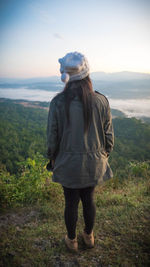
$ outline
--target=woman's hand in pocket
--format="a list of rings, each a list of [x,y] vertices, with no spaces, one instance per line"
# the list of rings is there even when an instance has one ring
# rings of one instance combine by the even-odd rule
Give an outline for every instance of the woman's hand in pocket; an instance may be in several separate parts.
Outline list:
[[[52,161],[52,168],[54,168],[54,165],[55,161],[53,159]]]

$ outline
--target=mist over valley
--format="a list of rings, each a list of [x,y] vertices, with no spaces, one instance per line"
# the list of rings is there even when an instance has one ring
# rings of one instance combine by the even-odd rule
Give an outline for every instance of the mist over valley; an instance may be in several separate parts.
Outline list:
[[[129,72],[108,73],[100,72],[95,72],[90,74],[93,84],[93,89],[103,94],[109,99],[110,105],[112,109],[116,109],[121,111],[128,117],[134,117],[138,118],[143,117],[150,117],[150,74],[143,73]],[[18,79],[0,78],[0,98],[4,98],[21,100],[36,101],[43,101],[50,102],[55,95],[63,90],[64,85],[61,81],[59,76],[53,76],[49,77],[42,77],[26,79]]]

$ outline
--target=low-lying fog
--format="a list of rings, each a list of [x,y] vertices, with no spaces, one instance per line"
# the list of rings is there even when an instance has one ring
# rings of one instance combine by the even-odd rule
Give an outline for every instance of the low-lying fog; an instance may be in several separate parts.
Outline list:
[[[124,99],[108,98],[110,103],[111,108],[119,110],[123,112],[129,117],[136,117],[138,118],[143,116],[146,117],[150,117],[150,96],[149,98],[141,99],[138,98],[134,99]],[[32,101],[44,101],[48,102],[59,92],[57,91],[49,91],[36,89],[32,90],[33,89],[20,88],[16,89],[12,88],[1,88],[0,91],[0,98],[17,99],[27,100]]]

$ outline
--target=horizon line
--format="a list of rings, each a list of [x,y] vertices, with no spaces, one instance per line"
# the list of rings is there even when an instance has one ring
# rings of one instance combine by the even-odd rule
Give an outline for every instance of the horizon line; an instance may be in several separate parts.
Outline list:
[[[5,76],[0,76],[0,79],[30,79],[43,78],[58,77],[62,76],[61,75],[61,74],[59,75],[55,74],[57,75],[42,76],[30,76],[20,77],[14,76],[16,77],[9,76],[11,77]],[[90,72],[89,76],[90,75],[94,73],[102,73],[107,74],[122,73],[130,73],[145,74],[150,75],[150,72],[146,72],[134,71],[125,70],[121,71],[108,72],[102,71],[94,71]]]

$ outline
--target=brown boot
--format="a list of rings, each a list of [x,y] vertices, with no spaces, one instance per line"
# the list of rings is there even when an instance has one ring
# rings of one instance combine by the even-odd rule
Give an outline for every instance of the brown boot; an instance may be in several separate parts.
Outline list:
[[[75,252],[76,254],[78,251],[78,245],[77,238],[73,239],[74,240],[70,239],[69,238],[66,234],[65,239],[65,243],[67,247],[71,252]]]
[[[86,234],[88,233],[83,232],[82,236],[83,238],[83,240],[85,244],[88,248],[93,248],[94,246],[94,239],[93,230],[91,234]]]

